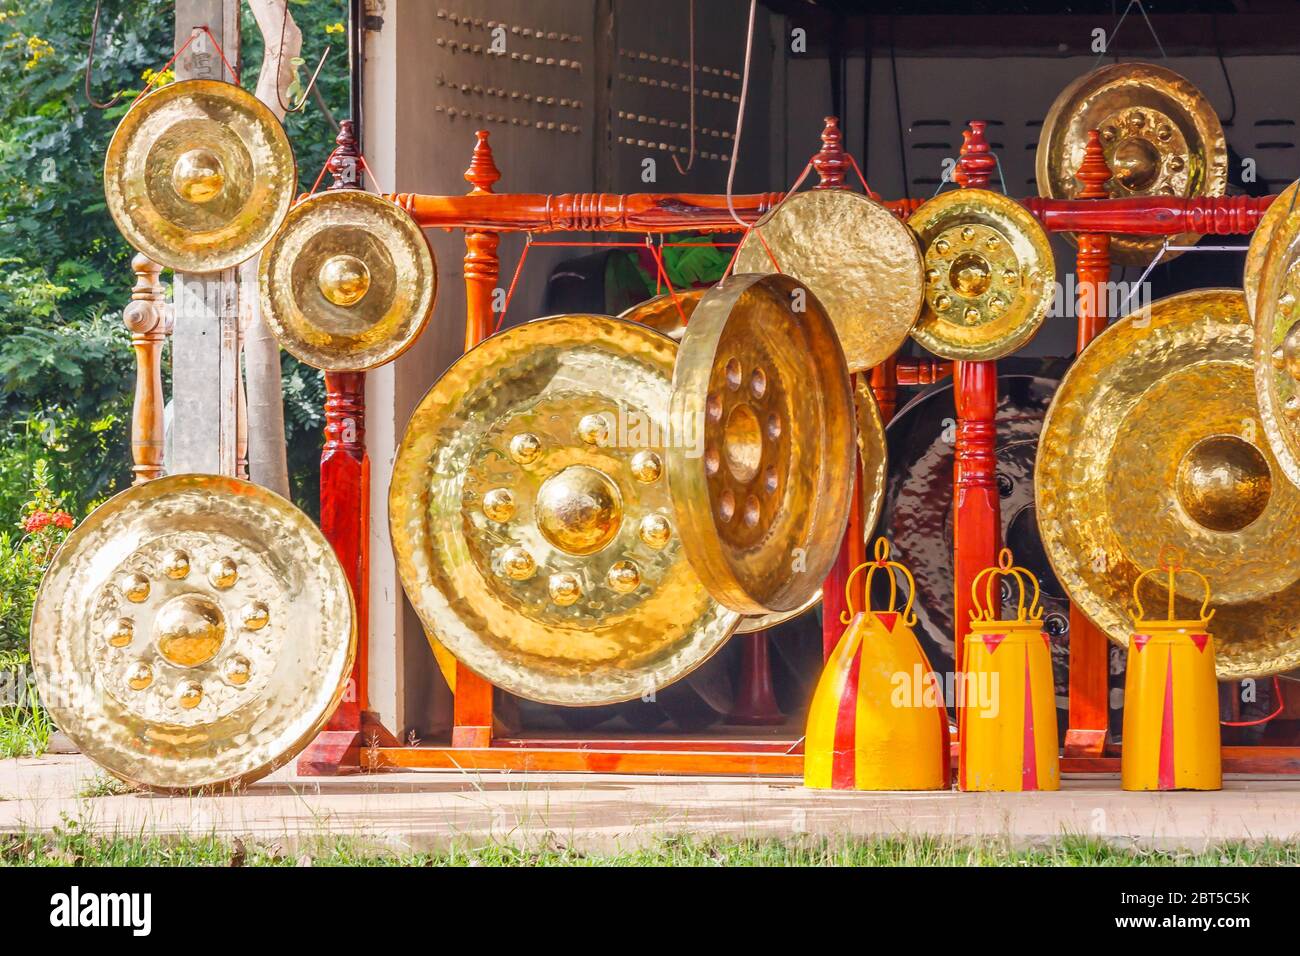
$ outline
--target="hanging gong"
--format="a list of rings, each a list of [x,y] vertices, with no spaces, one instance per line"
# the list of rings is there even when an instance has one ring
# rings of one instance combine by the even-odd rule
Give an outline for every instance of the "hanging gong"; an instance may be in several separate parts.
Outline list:
[[[1054,301],[1055,265],[1047,234],[1034,217],[1020,204],[999,193],[978,189],[962,189],[940,194],[920,206],[908,221],[922,245],[925,268],[925,295],[921,316],[911,333],[913,338],[936,355],[953,360],[991,360],[1010,354],[1034,336]]]
[[[1249,313],[1253,319],[1256,315],[1256,304],[1259,284],[1265,258],[1280,225],[1297,208],[1296,195],[1300,182],[1290,185],[1268,208],[1260,219],[1246,253],[1243,276],[1243,284]]]
[[[686,439],[668,448],[666,467],[685,551],[712,596],[730,608],[750,614],[799,609],[819,587],[839,551],[854,483],[853,403],[850,379],[833,324],[814,294],[801,282],[783,274],[730,276],[703,296],[683,336],[674,374],[671,418]]]
[[[806,284],[816,295],[833,322],[850,371],[865,371],[890,357],[905,342],[922,306],[923,276],[920,251],[911,229],[882,205],[861,194],[841,189],[827,189],[791,194],[758,221],[742,241],[735,262],[736,273],[772,273],[778,270]]]
[[[1300,491],[1284,479],[1265,438],[1252,387],[1252,331],[1241,290],[1198,290],[1163,299],[1117,322],[1092,341],[1064,377],[1044,424],[1036,471],[1038,521],[1047,555],[1074,602],[1114,641],[1125,645],[1132,630],[1129,614],[1134,579],[1141,570],[1157,565],[1162,546],[1175,546],[1209,580],[1214,596],[1219,678],[1228,679],[1263,676],[1294,668],[1300,661],[1300,540],[1293,531],[1300,520]],[[1200,596],[1179,591],[1177,614],[1186,619]]]
[[[263,251],[258,274],[263,315],[282,347],[307,364],[328,371],[361,371],[389,363],[413,344],[430,317],[436,294],[436,271],[432,252],[422,230],[402,208],[382,197],[353,188],[318,193],[292,207],[283,226]]]
[[[84,753],[109,772],[133,784],[166,791],[229,786],[250,782],[288,761],[310,742],[343,697],[356,647],[351,590],[330,545],[310,519],[284,499],[253,484],[213,475],[174,475],[129,488],[102,505],[69,534],[41,583],[31,623],[31,656],[41,698],[57,724]]]
[[[544,704],[592,705],[628,700],[670,684],[710,656],[734,630],[739,616],[713,601],[687,560],[665,473],[666,446],[678,439],[668,420],[675,342],[656,331],[605,315],[566,315],[528,322],[488,338],[449,368],[419,403],[397,453],[388,504],[391,532],[402,584],[429,632],[468,667],[498,687]]]
[[[293,153],[285,131],[272,112],[253,95],[230,83],[211,80],[188,80],[161,87],[133,104],[113,134],[105,157],[104,184],[107,207],[122,235],[134,248],[165,267],[192,273],[214,272],[235,266],[253,256],[266,244],[282,222],[296,193],[297,173]]]
[[[638,304],[620,314],[620,318],[640,323],[667,335],[675,341],[680,343],[688,321],[707,289],[694,289],[677,292],[675,297],[670,293],[659,295]]]
[[[1283,473],[1292,485],[1300,485],[1300,317],[1300,217],[1279,215],[1269,226],[1271,234],[1258,274],[1257,295],[1254,313],[1254,364],[1255,394],[1267,441]],[[1270,207],[1265,218],[1281,205],[1284,214],[1292,196],[1285,194]],[[1253,241],[1250,250],[1257,250]],[[1247,268],[1252,264],[1248,255]]]
[[[1058,95],[1044,120],[1036,150],[1036,170],[1039,195],[1051,198],[1074,198],[1083,185],[1074,177],[1083,162],[1089,130],[1098,130],[1107,165],[1113,174],[1106,187],[1114,199],[1141,196],[1203,197],[1224,195],[1227,182],[1227,146],[1218,115],[1203,94],[1185,78],[1166,68],[1146,63],[1133,62],[1103,66],[1075,80]],[[1110,247],[1112,261],[1120,265],[1146,264],[1165,241],[1161,236],[1113,236]],[[1192,244],[1200,237],[1195,232],[1170,238],[1171,244]]]

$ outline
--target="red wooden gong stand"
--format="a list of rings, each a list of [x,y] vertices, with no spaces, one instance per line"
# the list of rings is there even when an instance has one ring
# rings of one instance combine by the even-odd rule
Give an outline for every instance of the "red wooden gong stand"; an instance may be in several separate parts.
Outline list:
[[[514,738],[494,736],[492,685],[458,663],[451,745],[402,746],[366,707],[366,692],[369,469],[364,440],[364,374],[327,375],[326,442],[321,464],[322,529],[334,545],[354,586],[360,620],[360,638],[351,696],[298,761],[301,773],[328,774],[374,769],[421,768],[687,774],[802,775],[802,740],[741,737]],[[693,194],[497,194],[492,188],[500,178],[485,131],[479,131],[466,177],[472,188],[466,196],[394,195],[422,226],[465,230],[466,349],[488,336],[495,322],[491,301],[499,279],[498,241],[500,232],[614,232],[654,234],[685,230],[736,231],[724,196]],[[1110,177],[1095,131],[1077,177],[1085,186],[1075,200],[1032,198],[1020,201],[1048,230],[1078,233],[1078,349],[1084,348],[1105,326],[1110,234],[1175,235],[1186,232],[1220,235],[1251,233],[1274,197],[1107,199],[1104,184]],[[954,477],[955,621],[965,621],[971,580],[980,570],[996,564],[999,536],[994,417],[997,403],[997,363],[890,359],[870,371],[870,383],[887,422],[897,406],[897,387],[928,384],[953,373],[958,417]],[[1069,722],[1061,770],[1118,772],[1118,755],[1107,749],[1107,640],[1081,613],[1071,610]],[[844,578],[865,556],[861,515],[855,504],[839,558],[824,587],[824,646],[828,654],[840,636]],[[764,636],[756,634],[744,660],[741,716],[760,724],[773,713]],[[1300,747],[1224,747],[1226,772],[1300,773]],[[984,122],[970,122],[954,177],[961,187],[986,188],[996,165],[984,136]],[[818,189],[843,189],[850,162],[843,150],[837,120],[828,117],[813,165],[819,175]],[[782,193],[733,196],[735,212],[750,224],[781,200]],[[341,131],[334,164],[356,168],[355,142]],[[904,220],[921,204],[917,199],[884,203]],[[958,626],[957,662],[964,634]]]

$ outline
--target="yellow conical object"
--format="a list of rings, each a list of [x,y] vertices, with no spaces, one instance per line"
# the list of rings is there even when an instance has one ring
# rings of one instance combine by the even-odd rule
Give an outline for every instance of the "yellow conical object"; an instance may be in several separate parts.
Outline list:
[[[1133,593],[1137,611],[1128,651],[1125,691],[1121,771],[1123,790],[1219,790],[1222,786],[1220,735],[1214,642],[1207,626],[1211,617],[1209,584],[1203,576],[1179,565],[1179,554],[1161,552],[1161,569],[1149,569],[1135,580]],[[1201,580],[1206,595],[1197,620],[1174,620],[1175,577],[1180,573],[1190,574]],[[1143,578],[1157,570],[1167,572],[1168,607],[1166,620],[1147,620],[1138,591]]]
[[[972,583],[973,605],[971,628],[963,644],[963,666],[957,690],[959,721],[959,789],[970,791],[1058,790],[1060,785],[1055,699],[1049,647],[1042,625],[1038,583],[1028,570],[1013,566],[1010,550],[1002,549],[997,567],[983,570]],[[1015,579],[1021,592],[1016,617],[1010,620],[997,619],[993,599],[994,581],[1001,574]],[[1033,583],[1033,600],[1026,606],[1026,580]],[[983,601],[978,590],[982,581],[986,584]]]
[[[912,629],[916,618],[910,613],[915,587],[910,585],[907,604],[901,612],[895,609],[897,590],[891,569],[898,568],[911,584],[911,575],[902,565],[889,561],[888,543],[883,538],[876,541],[876,561],[856,567],[846,582],[846,611],[840,619],[848,626],[824,668],[809,709],[805,747],[805,785],[810,788],[872,790],[927,790],[949,788],[948,719],[940,679],[934,673]],[[869,601],[872,574],[884,567],[890,575],[891,592],[889,610],[872,610]],[[853,614],[852,584],[857,575],[866,568],[868,605]]]

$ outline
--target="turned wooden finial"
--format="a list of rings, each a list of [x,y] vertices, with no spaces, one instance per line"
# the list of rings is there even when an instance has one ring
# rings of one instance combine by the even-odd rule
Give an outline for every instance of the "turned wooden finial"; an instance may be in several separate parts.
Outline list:
[[[361,159],[353,121],[349,119],[341,120],[336,138],[336,145],[327,162],[327,167],[333,178],[333,182],[327,189],[331,190],[360,188]]]
[[[953,178],[958,185],[964,188],[986,188],[996,167],[997,163],[985,138],[986,122],[972,119],[969,124],[969,129],[963,132],[963,141]]]
[[[164,400],[161,371],[161,354],[165,337],[170,331],[169,311],[164,301],[164,291],[160,281],[161,266],[142,254],[136,254],[131,264],[136,277],[131,300],[122,313],[124,324],[132,334],[132,345],[136,355],[136,378],[131,431],[134,483],[139,484],[160,477],[163,473],[164,437]]]
[[[1084,199],[1105,199],[1109,194],[1104,184],[1112,178],[1112,174],[1106,162],[1098,131],[1093,129],[1088,131],[1088,138],[1082,163],[1074,175],[1077,180],[1084,185],[1075,198]]]
[[[822,149],[813,156],[812,163],[821,180],[815,189],[836,189],[843,188],[848,165],[843,148],[842,134],[838,125],[838,117],[828,116],[824,118],[824,127],[821,135]]]
[[[501,174],[495,164],[491,148],[488,142],[489,130],[479,130],[475,133],[477,139],[469,168],[464,172],[464,178],[472,185],[471,194],[491,193],[493,184],[501,178]]]
[[[124,310],[123,321],[129,331],[138,336],[157,331],[161,332],[165,322],[166,309],[164,301],[164,290],[159,278],[163,267],[141,253],[132,257],[131,266],[136,278],[135,284],[132,289],[131,301]]]

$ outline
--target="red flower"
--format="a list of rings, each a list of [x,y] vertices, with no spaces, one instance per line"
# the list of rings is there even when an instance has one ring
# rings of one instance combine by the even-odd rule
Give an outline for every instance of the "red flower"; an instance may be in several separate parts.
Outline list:
[[[63,511],[59,511],[54,513],[52,520],[55,526],[66,530],[73,528],[75,522],[73,518],[69,513]]]
[[[49,525],[52,517],[50,513],[40,510],[38,510],[29,515],[25,521],[23,526],[25,531],[32,533],[39,532]]]

